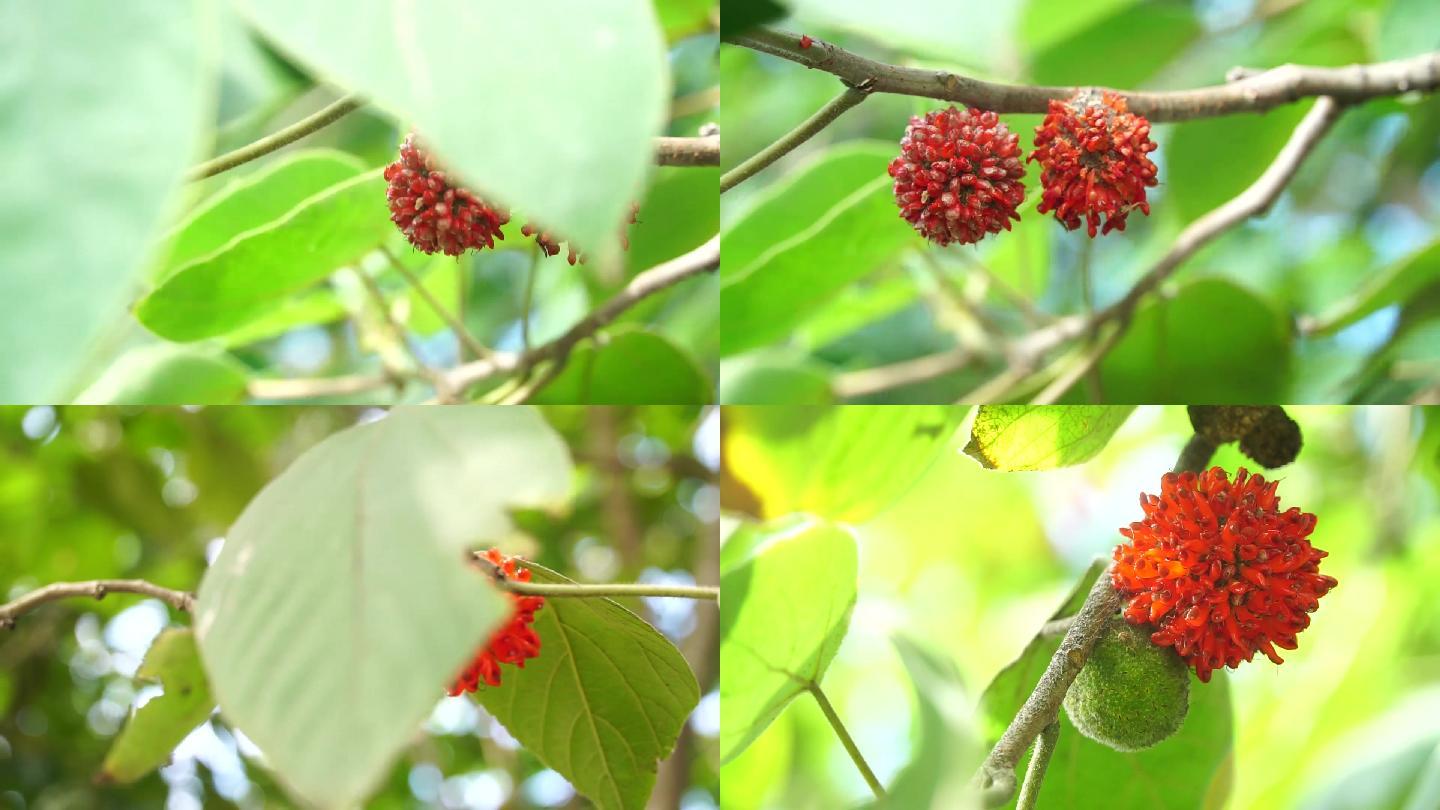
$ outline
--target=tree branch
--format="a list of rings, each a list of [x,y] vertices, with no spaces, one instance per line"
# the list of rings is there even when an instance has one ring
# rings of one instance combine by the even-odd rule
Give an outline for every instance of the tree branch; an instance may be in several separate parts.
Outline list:
[[[489,574],[498,588],[512,593],[548,597],[667,597],[714,601],[719,601],[720,588],[712,586],[659,585],[640,583],[610,583],[602,584],[522,582],[508,579],[496,565],[479,553],[473,553],[470,558]]]
[[[718,166],[720,162],[720,135],[711,135],[702,137],[660,137],[655,139],[656,153],[656,164],[664,166]]]
[[[7,604],[0,605],[0,629],[9,629],[14,627],[16,619],[44,604],[70,598],[91,598],[100,600],[110,593],[127,593],[143,595],[162,600],[177,610],[188,612],[193,609],[194,597],[191,593],[167,589],[143,580],[131,580],[112,579],[50,584],[36,589]]]
[[[869,94],[869,87],[851,85],[843,92],[802,123],[773,143],[723,175],[718,188],[722,194],[770,165],[832,123],[843,113],[863,101]]]
[[[245,146],[195,166],[186,179],[193,181],[214,176],[273,152],[333,123],[361,106],[363,101],[353,95],[347,95],[300,121]]]
[[[1148,91],[1114,90],[1124,95],[1131,110],[1155,122],[1188,120],[1245,112],[1260,112],[1307,97],[1329,96],[1345,104],[1411,92],[1430,92],[1440,88],[1440,51],[1379,63],[1331,67],[1285,65],[1258,73],[1242,72],[1228,84],[1178,91]],[[729,38],[729,42],[830,73],[852,86],[865,85],[872,91],[927,97],[971,105],[999,113],[1044,113],[1051,99],[1066,99],[1082,88],[1071,86],[1030,86],[989,82],[943,71],[906,67],[877,62],[816,38],[809,48],[801,48],[799,35],[784,31],[760,28]]]
[[[976,777],[975,783],[986,806],[997,807],[1006,804],[1014,794],[1016,784],[1015,770],[1023,754],[1048,726],[1055,722],[1066,692],[1087,661],[1091,651],[1110,620],[1120,608],[1121,600],[1111,581],[1112,564],[1107,564],[1089,591],[1080,609],[1070,621],[1059,646],[1037,684],[991,751]],[[1191,438],[1179,456],[1174,470],[1199,472],[1209,461],[1215,446],[1207,442],[1202,444]],[[1052,621],[1042,628],[1040,635],[1057,623]]]

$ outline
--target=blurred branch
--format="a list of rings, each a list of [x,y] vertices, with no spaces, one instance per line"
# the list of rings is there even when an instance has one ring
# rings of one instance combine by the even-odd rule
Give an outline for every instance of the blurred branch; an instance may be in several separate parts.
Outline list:
[[[309,116],[285,128],[245,146],[195,166],[186,178],[193,181],[214,176],[278,150],[333,123],[361,106],[363,101],[353,95],[347,95]]]
[[[1178,91],[1142,91],[1114,90],[1125,97],[1131,110],[1155,122],[1188,120],[1245,112],[1260,112],[1307,97],[1327,96],[1345,104],[1411,92],[1430,92],[1440,88],[1440,51],[1403,59],[1338,67],[1317,67],[1288,64],[1261,72],[1241,71],[1227,84]],[[760,28],[727,39],[732,43],[833,74],[850,86],[865,86],[869,91],[928,97],[971,105],[999,113],[1045,113],[1051,99],[1066,99],[1082,88],[1071,86],[1031,86],[989,82],[943,71],[886,64],[850,52],[831,43],[813,39],[809,48],[801,48],[799,35],[784,31]]]
[[[878,800],[884,802],[885,792],[878,779],[868,764],[819,685],[812,680],[806,682],[804,686],[816,700],[829,723],[864,779]]]
[[[189,593],[164,588],[143,580],[123,580],[115,579],[51,584],[38,588],[5,605],[0,605],[0,629],[12,629],[18,617],[46,603],[72,598],[90,598],[101,600],[111,593],[128,593],[142,595],[162,600],[177,610],[189,612],[193,608],[194,596]]]
[[[1111,574],[1112,563],[1107,565],[1092,586],[1079,610],[1070,620],[1059,646],[1037,684],[988,755],[973,783],[987,807],[999,807],[1009,802],[1016,790],[1016,769],[1023,754],[1056,720],[1066,692],[1087,661],[1091,651],[1110,620],[1120,608],[1121,598],[1112,585]],[[1196,435],[1189,440],[1177,459],[1174,472],[1198,472],[1207,465],[1216,445]],[[1043,741],[1038,743],[1035,758],[1048,757]],[[1040,629],[1042,637],[1058,623],[1051,622]],[[1027,787],[1032,776],[1027,774]]]
[[[655,139],[656,153],[656,164],[664,166],[718,166],[720,162],[720,135],[710,135],[702,137],[659,137]]]
[[[836,377],[832,384],[832,390],[836,398],[842,400],[861,397],[938,378],[965,368],[976,359],[975,353],[965,348],[955,348],[947,351],[887,365],[847,372]]]
[[[559,584],[524,582],[507,579],[499,568],[476,552],[471,555],[474,562],[489,574],[499,589],[516,594],[549,597],[663,597],[684,598],[719,602],[719,587],[701,586],[657,585],[638,583],[621,583],[591,584],[569,583]]]
[[[847,83],[847,88],[804,122],[721,177],[719,187],[722,194],[770,165],[831,124],[846,111],[862,102],[872,90],[866,83]]]
[[[426,303],[447,325],[455,335],[461,346],[468,350],[477,358],[489,356],[491,351],[477,340],[466,328],[457,315],[449,311],[424,284],[389,248],[382,245],[379,249],[391,265],[420,296]]]

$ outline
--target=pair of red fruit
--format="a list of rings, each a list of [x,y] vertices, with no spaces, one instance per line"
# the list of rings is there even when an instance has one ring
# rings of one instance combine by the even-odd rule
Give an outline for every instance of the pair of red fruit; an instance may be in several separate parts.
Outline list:
[[[951,107],[912,118],[901,143],[901,153],[888,166],[901,216],[922,235],[939,245],[976,243],[987,234],[1009,229],[1024,198],[1023,173],[1018,139],[993,112],[972,108],[964,110]],[[1042,214],[1050,212],[1069,230],[1079,229],[1083,218],[1090,237],[1125,228],[1126,217],[1135,208],[1149,215],[1146,188],[1157,184],[1156,167],[1147,155],[1156,148],[1147,118],[1129,111],[1124,97],[1111,92],[1084,90],[1064,101],[1051,100],[1048,113],[1036,133],[1035,148],[1028,158],[1041,164],[1043,193],[1037,209]]]

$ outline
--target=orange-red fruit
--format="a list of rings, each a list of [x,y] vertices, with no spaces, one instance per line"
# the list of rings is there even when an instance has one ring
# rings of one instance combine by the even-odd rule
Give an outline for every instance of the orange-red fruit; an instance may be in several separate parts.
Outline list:
[[[1010,221],[1020,219],[1016,211],[1024,196],[1018,139],[992,112],[975,109],[963,110],[951,107],[911,118],[898,155],[889,165],[888,172],[894,180],[894,195],[902,217],[923,236],[939,245],[976,243],[987,234],[1010,229]]]
[[[1136,208],[1147,216],[1150,210],[1145,188],[1156,185],[1156,166],[1147,155],[1157,147],[1150,137],[1150,124],[1145,117],[1129,112],[1125,99],[1116,93],[1084,90],[1065,101],[1051,100],[1046,117],[1036,131],[1035,148],[1027,159],[1041,163],[1043,194],[1037,209],[1041,214],[1054,211],[1056,219],[1071,231],[1079,228],[1083,217],[1089,237],[1125,229],[1127,215]]]
[[[493,687],[499,686],[501,682],[500,664],[507,663],[523,668],[526,660],[540,655],[540,639],[531,626],[536,612],[544,606],[544,598],[517,594],[510,594],[513,611],[506,623],[496,630],[459,677],[449,691],[451,696],[477,691],[481,682]],[[482,555],[495,567],[497,574],[508,580],[527,582],[532,578],[530,572],[518,566],[515,559],[503,555],[493,547]]]
[[[550,232],[542,230],[533,223],[527,223],[522,229],[522,235],[534,237],[541,251],[547,256],[553,257],[560,253],[562,241]],[[623,249],[628,250],[629,246],[628,231],[628,225],[638,223],[639,203],[632,203],[630,214],[627,221],[621,229],[620,241]],[[568,254],[567,259],[570,265],[584,263],[586,258],[583,252],[578,250],[571,244],[566,244]]]
[[[1338,584],[1335,578],[1318,573],[1319,561],[1328,555],[1311,545],[1309,537],[1316,525],[1316,516],[1294,507],[1281,512],[1276,494],[1278,483],[1240,469],[1232,483],[1219,466],[1202,473],[1168,473],[1162,478],[1161,495],[1140,495],[1145,518],[1119,531],[1131,541],[1115,547],[1112,583],[1126,602],[1122,615],[1132,624],[1153,624],[1152,643],[1172,647],[1205,683],[1216,668],[1236,666],[1261,651],[1276,664],[1284,663],[1275,648],[1297,649],[1296,635],[1307,627],[1321,597]]]
[[[494,248],[494,239],[504,239],[501,227],[509,221],[509,214],[501,207],[489,204],[470,191],[450,184],[447,174],[419,144],[413,133],[406,137],[397,160],[386,167],[383,174],[388,184],[386,196],[392,220],[415,248],[426,253],[442,252],[455,257],[470,249]]]

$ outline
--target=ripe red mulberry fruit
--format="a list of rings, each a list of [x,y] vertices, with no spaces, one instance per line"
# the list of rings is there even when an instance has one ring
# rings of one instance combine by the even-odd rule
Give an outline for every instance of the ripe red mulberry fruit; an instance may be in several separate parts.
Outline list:
[[[534,621],[535,613],[544,606],[544,598],[510,593],[513,611],[507,622],[494,632],[448,692],[452,696],[477,691],[481,682],[496,688],[501,682],[500,664],[507,663],[523,668],[527,659],[537,657],[540,652],[540,639],[531,626]],[[530,572],[518,566],[515,559],[503,555],[493,547],[482,556],[495,567],[496,574],[508,580],[527,582],[532,578]]]
[[[962,110],[952,107],[913,117],[900,143],[902,152],[888,166],[888,173],[894,180],[894,195],[902,216],[916,231],[938,245],[976,243],[987,234],[1010,229],[1010,221],[1020,219],[1016,211],[1024,196],[1018,139],[992,112],[975,109]]]
[[[562,241],[550,232],[542,230],[533,223],[527,223],[522,229],[522,235],[534,237],[540,249],[546,256],[552,257],[560,254]],[[632,203],[629,218],[621,230],[620,238],[622,249],[628,250],[629,246],[628,231],[628,225],[638,223],[639,203]],[[586,258],[583,252],[578,250],[571,244],[566,244],[568,254],[567,261],[572,266],[578,263],[584,263]]]
[[[1284,663],[1275,648],[1297,649],[1296,635],[1307,627],[1320,599],[1338,584],[1335,578],[1318,573],[1319,563],[1328,553],[1313,547],[1308,539],[1316,524],[1316,516],[1294,507],[1281,512],[1276,494],[1278,483],[1240,469],[1232,482],[1219,466],[1202,473],[1167,473],[1162,479],[1161,494],[1140,496],[1145,518],[1119,531],[1131,541],[1115,547],[1111,583],[1126,601],[1123,617],[1133,624],[1153,624],[1152,643],[1171,647],[1207,683],[1213,670],[1249,661],[1258,650],[1277,664]]]
[[[1035,147],[1028,159],[1041,163],[1043,192],[1037,211],[1043,214],[1054,210],[1056,219],[1071,231],[1079,228],[1083,217],[1090,237],[1116,230],[1124,231],[1127,215],[1136,208],[1147,216],[1150,210],[1145,188],[1156,185],[1156,166],[1147,155],[1157,147],[1150,137],[1150,124],[1145,117],[1129,112],[1125,99],[1116,93],[1085,90],[1065,101],[1051,100],[1048,113],[1036,133]]]
[[[504,239],[501,227],[509,221],[508,212],[483,200],[471,191],[450,184],[446,173],[420,145],[412,132],[401,145],[399,158],[385,168],[383,175],[389,185],[386,194],[392,220],[416,249],[428,254],[442,252],[456,257],[469,249],[494,248],[494,239]]]

